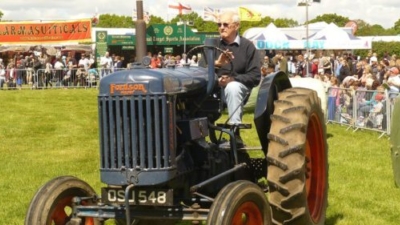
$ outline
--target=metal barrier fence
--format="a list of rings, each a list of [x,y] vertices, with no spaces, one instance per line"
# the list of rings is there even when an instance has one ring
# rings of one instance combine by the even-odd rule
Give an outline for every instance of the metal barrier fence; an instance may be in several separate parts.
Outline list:
[[[7,69],[5,75],[0,77],[0,89],[12,90],[17,89],[37,89],[60,88],[97,88],[102,71],[98,71],[97,69],[91,69],[87,71],[83,68],[71,69],[53,69],[49,70],[43,69],[34,70],[30,68],[28,69]]]
[[[380,91],[357,89],[357,90],[350,88],[346,89],[342,88],[332,87],[328,89],[327,112],[326,118],[328,123],[336,123],[348,126],[347,130],[353,129],[353,132],[362,129],[372,130],[380,133],[379,138],[385,135],[390,135],[390,123],[392,115],[394,100],[397,97],[398,93],[390,92],[388,90]]]

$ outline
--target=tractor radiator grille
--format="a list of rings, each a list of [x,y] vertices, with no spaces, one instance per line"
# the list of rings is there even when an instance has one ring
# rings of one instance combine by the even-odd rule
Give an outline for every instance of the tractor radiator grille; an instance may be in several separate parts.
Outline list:
[[[111,169],[132,168],[136,170],[151,170],[163,169],[171,167],[171,162],[175,162],[175,123],[174,98],[163,95],[139,95],[137,96],[99,96],[99,102],[100,144],[101,167],[103,170]]]

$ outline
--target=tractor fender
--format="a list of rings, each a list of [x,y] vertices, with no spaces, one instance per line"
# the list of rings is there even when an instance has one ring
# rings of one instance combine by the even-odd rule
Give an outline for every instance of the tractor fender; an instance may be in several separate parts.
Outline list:
[[[398,120],[399,117],[400,119],[400,94],[395,100],[394,106],[392,112],[390,126],[390,143],[391,151],[392,165],[395,183],[396,187],[400,187],[400,124]]]
[[[326,114],[327,116],[327,92],[326,88],[321,80],[309,77],[305,78],[290,78],[290,81],[292,85],[292,87],[298,87],[307,88],[316,91],[318,96],[319,97],[321,106],[325,116]]]
[[[274,113],[274,101],[278,99],[278,93],[284,90],[292,87],[292,86],[287,74],[281,71],[274,73],[269,75],[264,78],[260,84],[255,107],[254,112],[254,122],[256,129],[261,145],[263,151],[267,154],[268,142],[267,135],[269,132],[271,124],[270,116]]]

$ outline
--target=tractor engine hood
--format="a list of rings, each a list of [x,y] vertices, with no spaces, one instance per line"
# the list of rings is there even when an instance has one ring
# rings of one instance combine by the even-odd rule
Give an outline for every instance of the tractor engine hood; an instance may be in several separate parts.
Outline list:
[[[100,88],[99,95],[127,95],[164,94],[168,95],[184,93],[189,95],[192,94],[205,93],[207,89],[208,77],[208,73],[207,68],[199,67],[179,67],[173,68],[151,69],[141,67],[129,70],[119,71],[103,77],[100,82]]]

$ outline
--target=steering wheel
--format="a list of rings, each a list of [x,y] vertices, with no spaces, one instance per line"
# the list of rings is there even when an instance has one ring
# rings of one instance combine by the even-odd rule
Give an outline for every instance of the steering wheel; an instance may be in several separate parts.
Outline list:
[[[229,65],[230,63],[229,71],[229,75],[232,75],[233,73],[233,63],[232,59],[229,54],[228,54],[222,49],[215,46],[207,45],[200,45],[191,49],[186,53],[186,57],[185,64],[188,65],[189,65],[188,60],[190,55],[196,50],[200,49],[202,53],[203,57],[200,58],[205,61],[205,64],[208,64],[207,59],[208,58],[204,57],[205,53],[204,52],[204,48],[207,47],[212,48],[225,55],[225,57],[229,59]]]

